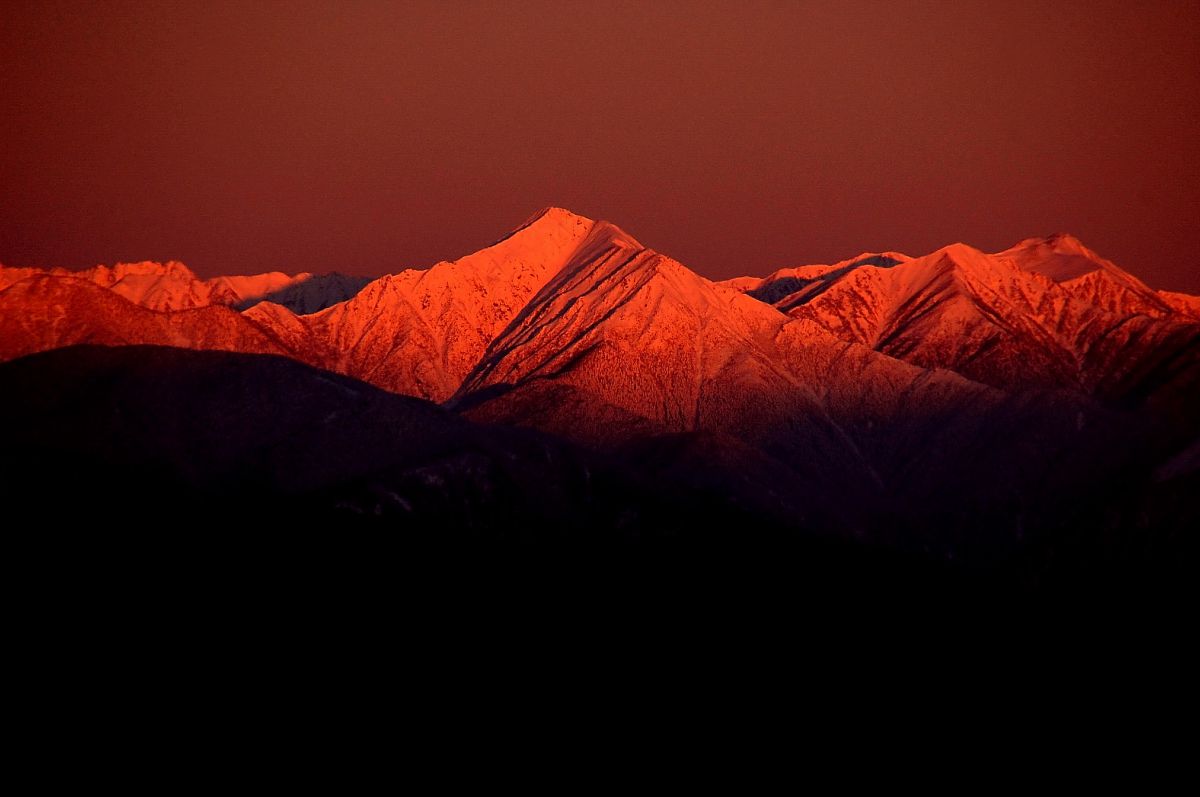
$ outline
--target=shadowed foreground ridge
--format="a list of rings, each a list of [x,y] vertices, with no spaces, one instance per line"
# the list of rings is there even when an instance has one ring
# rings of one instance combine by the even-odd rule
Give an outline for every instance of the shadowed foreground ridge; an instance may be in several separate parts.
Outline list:
[[[475,425],[424,400],[402,397],[279,357],[148,347],[74,346],[0,365],[0,409],[25,420],[0,453],[0,482],[5,505],[33,512],[116,572],[165,551],[186,572],[235,564],[211,557],[233,556],[259,565],[329,556],[342,567],[381,569],[403,579],[458,578],[468,571],[485,583],[507,576],[559,580],[616,572],[674,583],[730,582],[767,554],[791,553],[787,571],[799,581],[779,581],[783,588],[848,590],[886,583],[915,592],[960,582],[950,568],[898,551],[877,550],[800,526],[755,504],[754,496],[715,493],[677,466],[679,440],[650,445],[658,460],[641,465],[648,451],[599,455],[537,431]],[[363,549],[388,552],[387,559],[348,563],[339,557]],[[112,533],[95,530],[111,522]]]
[[[178,264],[79,274],[6,270],[0,289],[1,406],[16,423],[2,460],[6,501],[82,518],[104,515],[138,530],[193,524],[262,538],[287,529],[322,535],[378,530],[393,544],[469,552],[513,543],[548,550],[663,551],[662,564],[705,551],[712,561],[774,569],[779,582],[887,588],[925,583],[977,588],[1170,588],[1188,572],[1181,541],[1200,518],[1200,299],[1154,291],[1067,234],[1031,239],[992,255],[958,243],[919,258],[889,251],[714,284],[612,225],[549,207],[491,246],[466,257],[353,285],[337,283],[310,308],[286,279],[278,287],[293,304],[202,298],[179,309],[157,300],[189,279]],[[66,488],[80,501],[54,500]]]

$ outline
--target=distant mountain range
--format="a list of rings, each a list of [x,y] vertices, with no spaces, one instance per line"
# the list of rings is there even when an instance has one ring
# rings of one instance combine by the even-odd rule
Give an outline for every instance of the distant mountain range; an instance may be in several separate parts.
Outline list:
[[[840,263],[783,269],[768,276],[711,282],[612,225],[549,207],[491,246],[458,260],[369,280],[348,277],[270,274],[201,280],[179,263],[138,263],[80,271],[0,268],[0,360],[26,359],[0,367],[4,418],[24,417],[20,452],[6,459],[7,478],[49,450],[111,472],[155,462],[191,495],[254,482],[328,512],[387,518],[401,528],[421,505],[421,528],[489,528],[539,516],[538,527],[588,525],[590,535],[697,525],[701,515],[724,518],[730,540],[752,527],[913,553],[934,562],[1014,563],[1033,573],[1069,561],[1166,561],[1200,513],[1200,297],[1155,291],[1067,235],[1030,239],[992,255],[957,243],[916,259],[897,252],[865,253]],[[121,355],[100,347],[147,345],[275,357],[220,359],[134,347]],[[533,481],[543,485],[557,510],[538,510]],[[276,403],[294,422],[271,433]],[[519,446],[504,428],[533,429]],[[478,462],[463,452],[481,447],[490,451]],[[240,388],[218,391],[223,374]]]
[[[160,311],[178,311],[213,305],[222,305],[244,310],[264,300],[284,306],[297,313],[311,313],[345,300],[357,293],[370,279],[333,273],[321,275],[306,273],[292,275],[276,272],[245,276],[223,276],[203,281],[183,264],[175,261],[161,263],[147,262],[123,263],[110,267],[101,265],[83,270],[0,267],[0,290],[22,280],[37,276],[66,277],[89,281],[148,309]]]

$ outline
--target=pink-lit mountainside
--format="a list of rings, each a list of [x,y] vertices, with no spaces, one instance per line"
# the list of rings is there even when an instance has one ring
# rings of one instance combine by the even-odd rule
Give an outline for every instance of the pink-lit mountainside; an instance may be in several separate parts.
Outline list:
[[[1174,572],[1184,536],[1200,524],[1200,297],[1155,291],[1067,234],[1032,239],[991,255],[958,243],[919,258],[887,251],[716,283],[610,225],[550,207],[491,246],[460,259],[367,280],[335,274],[198,278],[180,263],[136,263],[78,271],[0,267],[0,398],[10,429],[0,473],[13,503],[53,494],[52,485],[75,484],[88,510],[148,523],[181,507],[213,524],[232,515],[312,523],[329,532],[358,525],[437,543],[481,539],[604,545],[666,539],[673,545],[766,551],[812,576],[833,555],[838,575],[857,572],[857,556],[897,556],[925,567],[1003,572],[1022,584],[1129,576],[1155,582]]]

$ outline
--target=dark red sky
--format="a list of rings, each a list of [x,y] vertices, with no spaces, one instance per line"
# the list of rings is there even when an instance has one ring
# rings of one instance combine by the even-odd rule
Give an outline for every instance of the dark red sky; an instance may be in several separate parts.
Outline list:
[[[896,249],[919,255],[957,239],[993,251],[1030,236],[1067,230],[1157,287],[1200,292],[1200,3],[1005,2],[618,2],[217,3],[57,3],[41,1],[0,6],[0,263],[81,266],[132,259],[182,259],[204,275],[274,269],[381,273],[473,252],[548,203],[616,222],[647,243],[714,277],[841,259],[863,250]]]

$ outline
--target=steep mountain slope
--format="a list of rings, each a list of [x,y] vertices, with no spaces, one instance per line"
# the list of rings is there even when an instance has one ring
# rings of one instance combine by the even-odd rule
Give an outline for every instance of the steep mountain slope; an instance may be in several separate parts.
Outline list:
[[[742,277],[724,281],[720,284],[747,294],[763,302],[774,305],[786,313],[790,306],[817,295],[853,269],[866,265],[876,266],[885,268],[912,260],[909,256],[897,252],[875,253],[863,253],[858,256],[832,265],[811,265],[781,269],[764,278]]]
[[[1193,318],[1174,309],[1170,302],[1069,236],[1060,235],[1045,239],[1031,239],[991,256],[959,243],[921,258],[882,265],[856,260],[837,268],[828,267],[799,286],[777,278],[747,293],[762,297],[795,318],[808,320],[842,338],[923,367],[952,369],[971,379],[1005,389],[1063,387],[1118,400],[1153,388],[1196,366],[1200,330]]]
[[[732,423],[751,424],[754,417],[744,398],[757,397],[759,406],[793,387],[786,372],[774,362],[770,350],[774,336],[787,319],[777,312],[732,291],[720,289],[669,258],[649,250],[614,225],[597,223],[572,257],[489,347],[458,393],[461,398],[484,391],[494,395],[543,383],[569,387],[666,433]]]
[[[426,270],[408,270],[373,281],[349,301],[303,319],[300,325],[276,309],[251,309],[250,318],[302,346],[318,346],[332,354],[322,365],[393,391],[441,402],[451,396],[491,342],[539,289],[561,269],[596,223],[559,208],[547,208],[495,244],[455,261],[437,264]],[[315,343],[301,343],[303,328]]]
[[[1158,296],[1175,312],[1187,317],[1200,321],[1200,296],[1195,296],[1179,293],[1163,291],[1159,291]]]
[[[679,444],[680,436],[699,435],[707,462],[747,463],[725,471],[727,480],[763,470],[744,451],[754,449],[774,461],[776,475],[804,492],[802,515],[815,526],[848,528],[874,536],[898,524],[885,520],[894,513],[910,518],[925,510],[960,519],[935,525],[942,537],[928,544],[962,552],[963,534],[980,530],[979,547],[1011,540],[1012,514],[994,514],[998,530],[985,534],[966,518],[979,517],[999,495],[1009,502],[1042,489],[1075,442],[1080,426],[1099,422],[1104,414],[1085,399],[1065,393],[1018,398],[947,371],[929,371],[844,340],[806,319],[793,319],[732,289],[706,281],[674,261],[645,248],[613,226],[600,223],[573,258],[490,347],[455,399],[471,418],[545,429],[595,446],[612,447],[636,442],[644,456],[658,458],[657,438],[672,452],[696,448]],[[772,479],[755,478],[768,493],[780,494]],[[688,472],[694,464],[672,464]]]
[[[600,222],[567,263],[492,344],[460,388],[455,400],[475,413],[494,413],[499,405],[519,405],[546,421],[564,412],[572,394],[604,408],[605,420],[595,424],[594,438],[622,436],[611,420],[620,416],[662,433],[714,429],[749,437],[768,433],[798,413],[824,418],[835,412],[846,418],[859,411],[872,386],[888,384],[894,392],[909,391],[915,382],[946,386],[944,392],[965,391],[973,402],[994,391],[949,373],[934,374],[842,340],[821,327],[793,319],[722,284],[707,281],[675,261],[646,248],[614,225]],[[581,418],[568,418],[559,432],[579,436],[591,434]],[[547,392],[547,406],[539,413],[531,396]],[[845,387],[834,401],[829,400],[834,385]],[[871,380],[860,379],[866,370],[872,371]]]
[[[1,350],[6,357],[84,342],[164,344],[193,348],[239,349],[235,341],[244,338],[244,352],[282,351],[302,362],[355,376],[395,392],[439,400],[450,397],[493,338],[564,263],[595,223],[558,208],[548,208],[495,244],[460,260],[386,276],[361,289],[360,280],[339,275],[290,277],[277,273],[199,281],[182,264],[138,264],[76,272],[5,269],[6,332]],[[197,324],[191,317],[137,313],[138,304],[152,308],[215,308],[212,304],[248,306],[244,316],[214,312],[204,314],[191,340],[186,330]],[[355,298],[311,315],[296,314],[349,294]],[[228,326],[226,341],[213,345],[220,334],[209,327],[220,319]],[[111,302],[84,286],[108,289]]]
[[[453,402],[474,419],[540,428],[595,446],[609,448],[660,437],[671,452],[695,448],[678,442],[681,436],[699,434],[712,461],[753,462],[744,452],[755,449],[773,460],[778,474],[806,491],[804,510],[815,525],[866,529],[892,496],[916,490],[936,491],[936,480],[920,466],[941,456],[967,459],[968,451],[980,469],[997,464],[986,448],[997,430],[1027,421],[1040,431],[1046,426],[1011,407],[1002,393],[945,372],[935,374],[840,340],[819,327],[806,325],[728,287],[713,284],[607,223],[599,223],[561,272],[549,282],[488,349],[478,367],[468,376]],[[1058,448],[1047,444],[1045,456],[1035,457],[1021,473],[1033,475]],[[1073,425],[1077,406],[1065,401],[1063,409]],[[640,450],[654,458],[655,445],[644,441]]]
[[[1009,249],[994,255],[997,260],[1008,261],[1024,271],[1046,277],[1066,288],[1073,298],[1101,310],[1123,316],[1144,315],[1154,318],[1164,318],[1172,315],[1173,309],[1161,296],[1132,275],[1100,256],[1070,234],[1060,233],[1044,238],[1026,239]]]
[[[212,305],[224,305],[242,309],[267,299],[288,307],[298,313],[314,312],[351,297],[370,280],[335,273],[324,275],[303,273],[292,276],[277,272],[243,276],[225,276],[202,280],[183,264],[173,261],[162,263],[146,261],[135,263],[123,263],[110,267],[102,265],[77,271],[58,268],[44,269],[0,267],[0,291],[21,280],[34,276],[64,277],[89,281],[146,308],[159,311],[183,310]]]

